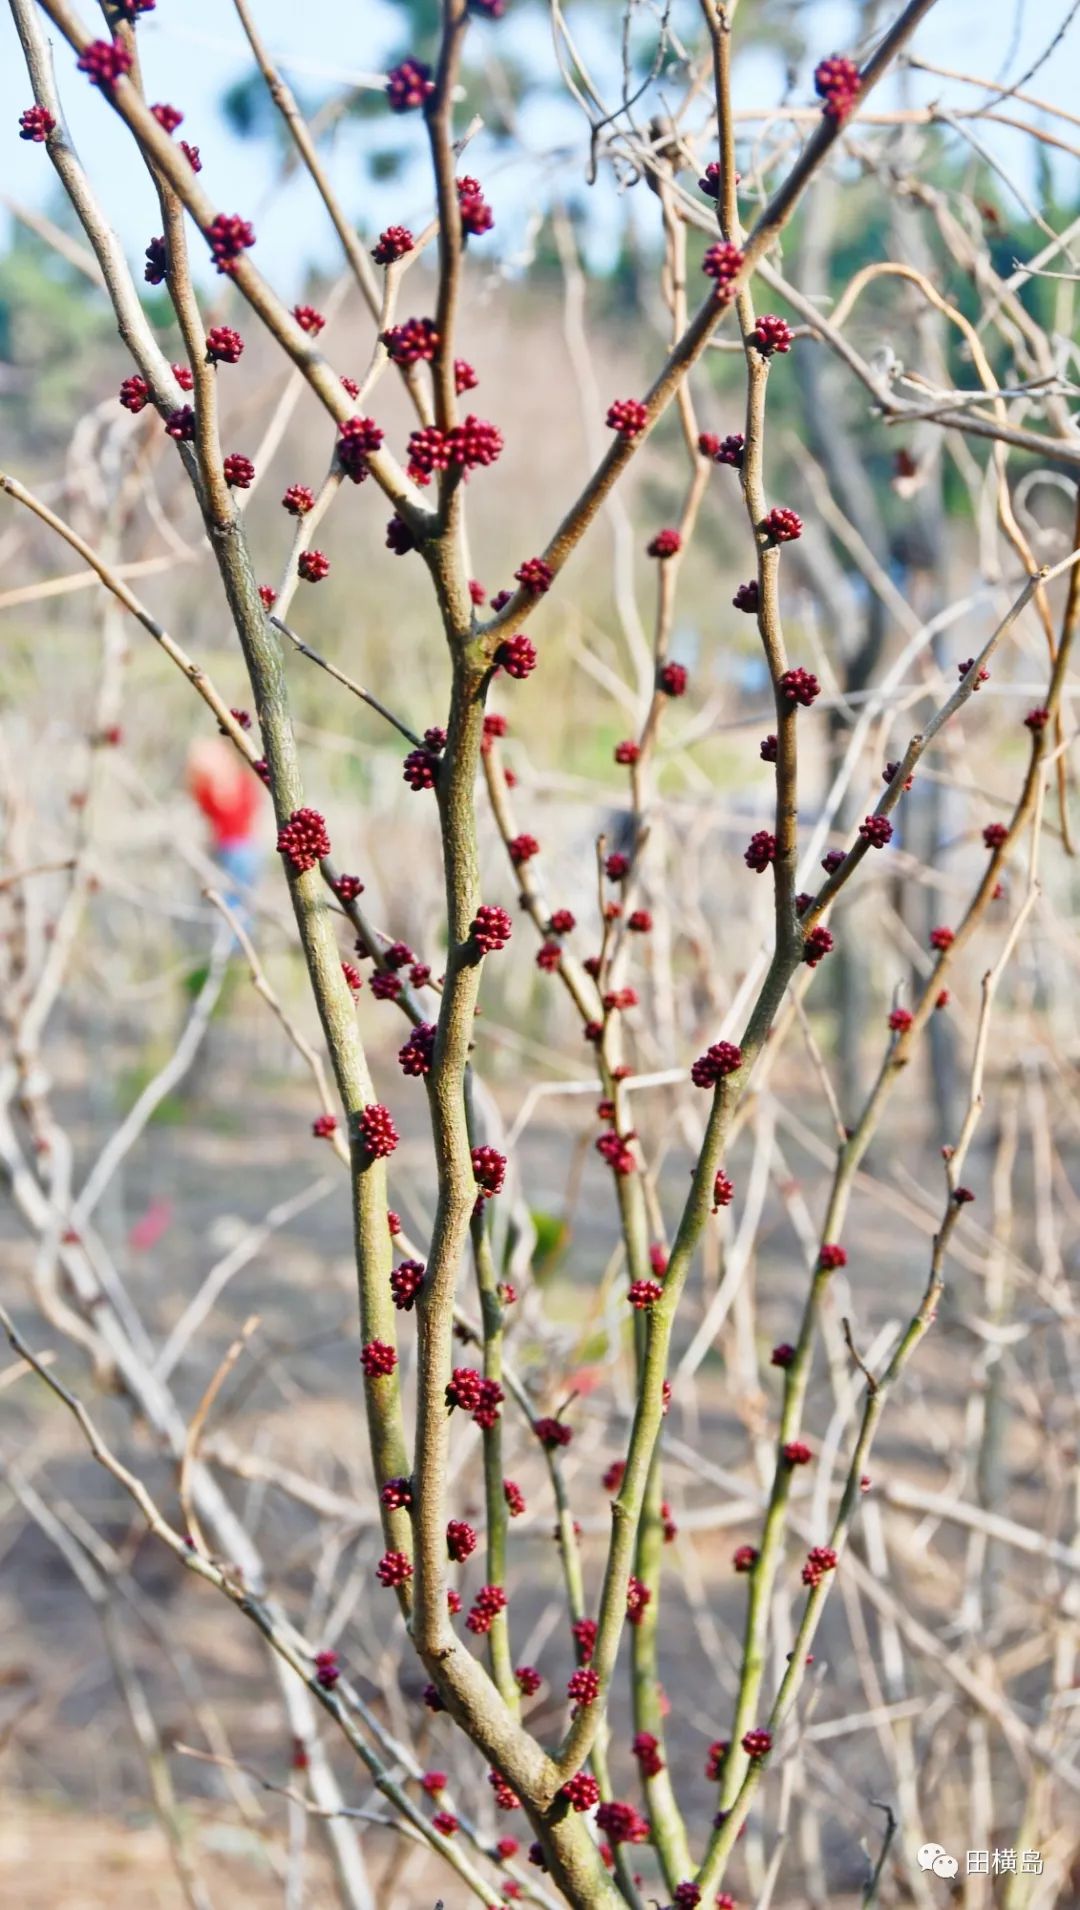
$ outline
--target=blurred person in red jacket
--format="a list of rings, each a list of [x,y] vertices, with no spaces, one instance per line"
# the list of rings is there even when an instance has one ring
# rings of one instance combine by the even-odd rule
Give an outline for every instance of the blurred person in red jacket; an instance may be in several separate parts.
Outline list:
[[[187,774],[188,790],[206,820],[212,835],[214,856],[229,878],[229,902],[247,902],[257,877],[261,858],[257,838],[262,789],[251,769],[224,738],[198,738],[189,751]]]

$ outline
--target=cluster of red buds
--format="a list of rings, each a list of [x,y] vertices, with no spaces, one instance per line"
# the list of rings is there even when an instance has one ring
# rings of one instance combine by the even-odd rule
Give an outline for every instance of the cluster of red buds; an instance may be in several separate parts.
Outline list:
[[[494,228],[494,215],[491,207],[484,197],[480,182],[472,176],[464,176],[455,182],[462,228],[465,236],[479,236]]]
[[[814,78],[815,90],[823,102],[824,115],[840,125],[849,117],[858,97],[861,81],[858,67],[852,60],[834,54],[820,61],[815,69]]]
[[[466,1620],[466,1628],[475,1635],[483,1635],[489,1632],[496,1616],[507,1607],[507,1597],[503,1587],[496,1585],[488,1584],[481,1587]]]
[[[399,113],[423,107],[435,90],[430,66],[410,56],[389,72],[385,89],[389,105],[392,111]]]

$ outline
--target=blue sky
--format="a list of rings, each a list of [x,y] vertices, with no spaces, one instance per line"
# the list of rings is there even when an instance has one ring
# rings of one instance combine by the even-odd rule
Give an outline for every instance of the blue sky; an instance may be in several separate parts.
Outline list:
[[[252,66],[236,15],[219,0],[162,0],[138,28],[149,96],[170,101],[185,110],[184,136],[201,146],[206,186],[225,209],[251,216],[259,233],[259,266],[286,296],[295,295],[310,264],[331,265],[336,257],[324,217],[304,180],[278,191],[268,148],[239,140],[228,131],[218,108],[222,93]],[[379,73],[400,45],[400,16],[380,0],[254,0],[263,36],[291,78],[314,94]],[[1034,5],[1002,0],[939,0],[917,36],[916,50],[927,59],[997,79],[1011,51],[1010,74],[1015,79],[1043,49],[1066,11],[1064,0]],[[77,74],[67,45],[58,44],[56,65],[69,122],[82,157],[90,162],[108,213],[134,261],[158,224],[153,195],[133,157],[129,139],[103,99]],[[372,233],[392,219],[418,224],[429,211],[420,164],[391,185],[369,186],[354,144],[345,140],[328,154],[335,185],[347,209]],[[528,160],[496,158],[481,136],[469,155],[499,211],[499,243],[513,250],[527,228],[536,178]],[[566,187],[583,183],[585,151],[580,116],[570,108],[545,106],[524,127],[534,153],[565,149],[560,168]],[[502,24],[478,26],[479,35],[503,35],[516,56],[536,74],[554,75],[553,53],[544,10],[512,0]],[[52,202],[56,184],[43,149],[11,137],[5,149],[4,196],[42,211]],[[30,97],[13,24],[5,8],[0,19],[0,125],[12,128]],[[754,107],[774,102],[784,85],[780,61],[762,50],[736,65],[739,103]],[[617,56],[617,15],[568,4],[567,14],[600,71]],[[1030,90],[1071,109],[1080,37],[1079,21]],[[1030,141],[993,127],[980,133],[1026,192],[1032,187]],[[822,52],[848,47],[853,15],[848,7],[825,2],[815,9],[815,42]],[[909,81],[912,103],[938,98],[969,104],[980,96],[972,89],[914,74]],[[422,140],[416,119],[392,124],[392,136]],[[1054,121],[1056,132],[1080,145],[1080,130]],[[1076,186],[1075,161],[1057,161]],[[1031,108],[1005,109],[1034,118]],[[894,85],[879,96],[897,100]],[[97,15],[84,1],[84,19]]]

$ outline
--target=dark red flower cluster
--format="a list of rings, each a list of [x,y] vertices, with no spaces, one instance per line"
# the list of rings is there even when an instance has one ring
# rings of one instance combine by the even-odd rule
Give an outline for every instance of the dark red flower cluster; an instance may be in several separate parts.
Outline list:
[[[336,880],[334,885],[335,891],[341,900],[346,902],[354,900],[364,892],[364,884],[356,875],[342,874]]]
[[[1048,708],[1040,706],[1030,709],[1024,719],[1024,723],[1032,734],[1038,734],[1045,728],[1050,719],[1050,712]]]
[[[756,614],[759,608],[760,594],[758,580],[752,579],[738,586],[732,600],[733,606],[737,609],[747,614]]]
[[[386,547],[398,555],[408,554],[417,547],[413,534],[404,520],[395,514],[390,519],[387,524],[385,541]]]
[[[340,424],[336,453],[339,468],[355,483],[360,484],[367,478],[370,469],[369,457],[381,448],[385,434],[371,417],[351,417]]]
[[[328,1690],[333,1689],[340,1677],[340,1668],[337,1653],[328,1649],[316,1653],[314,1657],[315,1677],[320,1687]]]
[[[211,364],[236,364],[244,351],[244,342],[240,334],[233,328],[226,326],[212,326],[206,334],[206,363]]]
[[[790,351],[793,340],[791,328],[783,318],[772,314],[763,314],[757,320],[751,341],[759,352],[765,356],[770,356],[774,353],[784,354]]]
[[[521,1692],[525,1696],[532,1696],[539,1690],[542,1682],[539,1672],[532,1666],[524,1665],[515,1668],[515,1679]]]
[[[634,1626],[640,1625],[643,1621],[646,1609],[651,1601],[652,1595],[651,1589],[635,1576],[631,1574],[627,1583],[627,1598],[626,1605],[627,1621]]]
[[[462,228],[467,236],[480,236],[494,227],[494,216],[491,206],[485,199],[479,181],[472,176],[464,176],[455,182]]]
[[[505,909],[495,905],[480,905],[470,927],[470,938],[485,955],[505,948],[511,938],[512,930],[511,918]]]
[[[882,779],[887,785],[891,785],[899,770],[900,764],[895,761],[888,761],[885,766],[882,773]],[[903,787],[906,792],[913,787],[914,775],[905,778]]]
[[[803,1441],[792,1441],[785,1444],[782,1448],[782,1455],[785,1463],[791,1466],[800,1466],[810,1463],[813,1457],[811,1448]]]
[[[777,848],[776,836],[767,830],[761,830],[754,833],[744,854],[744,861],[751,870],[762,873],[775,861]]]
[[[335,1116],[329,1113],[324,1113],[315,1118],[312,1124],[312,1135],[317,1138],[329,1138],[337,1131],[337,1122]]]
[[[166,103],[152,104],[149,110],[160,127],[169,135],[176,131],[182,122],[184,117],[183,113],[170,104]]]
[[[446,1534],[448,1554],[451,1560],[457,1563],[464,1563],[476,1548],[478,1542],[475,1528],[466,1521],[450,1520],[447,1525]]]
[[[803,528],[802,520],[796,512],[786,507],[773,506],[762,521],[761,530],[775,543],[782,543],[796,540],[801,536]]]
[[[390,1274],[390,1283],[395,1307],[408,1312],[412,1309],[424,1279],[426,1269],[422,1262],[410,1259],[402,1262]]]
[[[232,274],[244,250],[255,245],[255,233],[251,224],[238,215],[218,214],[204,232],[217,270],[226,275]]]
[[[298,572],[301,578],[315,584],[326,577],[330,568],[330,563],[325,553],[318,549],[302,551],[298,559]]]
[[[445,1398],[448,1409],[452,1410],[457,1407],[471,1415],[481,1400],[483,1387],[483,1377],[476,1369],[463,1367],[454,1369],[452,1376],[445,1389]]]
[[[522,866],[535,856],[539,852],[540,846],[538,840],[530,834],[524,832],[508,842],[507,847],[512,863],[516,866]]]
[[[450,462],[465,470],[491,466],[498,458],[503,448],[503,436],[494,425],[468,413],[463,422],[455,426],[448,435]]]
[[[708,197],[714,200],[718,200],[721,187],[721,168],[718,162],[712,161],[707,163],[704,174],[698,180],[699,189]]]
[[[651,913],[643,909],[638,909],[631,912],[627,920],[627,929],[635,933],[647,933],[651,931],[653,924]]]
[[[785,701],[796,703],[804,707],[809,707],[820,693],[820,683],[814,674],[801,667],[786,670],[778,680],[778,688]]]
[[[417,1078],[425,1077],[431,1072],[437,1029],[436,1024],[423,1022],[413,1027],[406,1042],[398,1052],[399,1065],[406,1076]]]
[[[376,1577],[385,1588],[396,1588],[406,1583],[413,1577],[413,1566],[407,1555],[399,1551],[386,1551],[376,1567]]]
[[[625,739],[616,744],[614,751],[614,761],[621,766],[633,766],[639,760],[641,752],[639,744],[634,739]]]
[[[678,1883],[675,1889],[672,1902],[672,1910],[696,1910],[701,1902],[701,1894],[697,1885],[689,1880]]]
[[[503,1587],[496,1585],[488,1584],[481,1587],[466,1620],[466,1628],[475,1635],[483,1635],[489,1632],[496,1616],[507,1607],[507,1597]]]
[[[732,1558],[733,1567],[736,1573],[749,1574],[758,1560],[759,1554],[756,1548],[747,1543],[736,1548]]]
[[[596,1141],[596,1148],[616,1175],[624,1177],[634,1174],[637,1168],[637,1163],[630,1143],[635,1136],[633,1130],[622,1136],[612,1129],[601,1134]]]
[[[599,1695],[600,1685],[599,1674],[591,1667],[579,1667],[570,1677],[567,1687],[567,1696],[576,1709],[593,1704]]]
[[[645,404],[635,399],[615,400],[609,407],[605,421],[608,427],[616,432],[625,441],[632,441],[644,431],[648,422],[648,413]]]
[[[812,1590],[819,1584],[826,1573],[836,1568],[838,1560],[836,1551],[830,1547],[814,1547],[809,1552],[801,1574],[803,1584]]]
[[[709,1782],[719,1782],[722,1776],[724,1761],[730,1747],[728,1741],[716,1740],[709,1744],[705,1769],[705,1776]]]
[[[884,847],[892,840],[893,828],[891,821],[885,816],[875,814],[865,818],[859,829],[860,836],[869,843],[871,847],[879,849]]]
[[[475,1146],[471,1151],[471,1160],[474,1177],[483,1198],[495,1197],[504,1186],[507,1158],[490,1145]]]
[[[402,1509],[411,1509],[413,1502],[413,1490],[411,1478],[397,1477],[388,1480],[381,1489],[380,1500],[384,1507],[391,1510]]]
[[[150,390],[146,380],[136,373],[123,381],[119,390],[119,401],[122,407],[135,415],[141,412],[149,402]]]
[[[376,1340],[366,1344],[361,1351],[361,1362],[366,1378],[371,1379],[386,1377],[393,1373],[397,1364],[397,1353],[391,1345]]]
[[[283,508],[290,514],[298,518],[304,516],[314,508],[315,498],[313,491],[307,486],[295,483],[287,489],[281,500]]]
[[[573,1436],[572,1429],[561,1420],[553,1417],[540,1417],[533,1422],[533,1431],[540,1442],[548,1451],[567,1446],[571,1443]]]
[[[187,159],[192,171],[197,174],[202,171],[202,165],[200,149],[196,146],[185,141],[180,141],[180,149]]]
[[[714,461],[718,464],[738,469],[742,468],[745,455],[745,438],[741,432],[728,435],[720,442],[714,455]]]
[[[630,1305],[636,1310],[642,1311],[650,1309],[662,1296],[663,1288],[658,1281],[651,1279],[642,1279],[632,1282],[628,1289],[627,1296]]]
[[[571,1627],[579,1662],[586,1665],[590,1662],[594,1652],[598,1631],[597,1621],[590,1618],[583,1618],[573,1623]]]
[[[44,143],[55,129],[56,123],[54,116],[46,109],[38,104],[34,104],[22,113],[19,120],[20,138],[33,143]]]
[[[389,72],[385,89],[391,110],[398,113],[423,107],[435,90],[430,66],[410,56]]]
[[[364,1151],[372,1159],[389,1157],[395,1150],[400,1140],[388,1109],[383,1104],[371,1103],[363,1109],[358,1122],[359,1138]]]
[[[429,318],[411,317],[381,334],[381,340],[393,362],[407,366],[423,361],[432,362],[438,349],[439,335],[433,321]]]
[[[82,51],[77,62],[78,69],[90,79],[92,84],[107,90],[129,73],[132,65],[132,54],[120,40],[97,40],[89,43]]]
[[[562,1785],[559,1794],[569,1807],[579,1814],[589,1810],[599,1802],[600,1792],[597,1780],[589,1773],[580,1771]]]
[[[302,808],[293,812],[287,822],[280,827],[277,840],[277,851],[284,856],[298,874],[308,871],[330,853],[331,847],[324,817],[313,808]]]
[[[459,396],[477,387],[479,381],[476,371],[468,361],[459,358],[454,360],[454,371],[455,393]]]
[[[911,1012],[899,1006],[891,1011],[888,1018],[888,1026],[891,1031],[898,1034],[905,1034],[913,1024],[913,1016]]]
[[[695,1061],[691,1069],[691,1078],[695,1086],[703,1088],[712,1088],[723,1078],[737,1071],[743,1064],[742,1051],[737,1045],[727,1041],[721,1041],[710,1046],[706,1052]]]
[[[521,1799],[507,1781],[497,1770],[491,1769],[488,1774],[488,1782],[492,1789],[497,1808],[506,1811],[520,1807]]]
[[[632,1804],[618,1800],[609,1800],[602,1803],[596,1813],[596,1825],[614,1846],[622,1843],[639,1844],[647,1842],[651,1834],[649,1824]]]
[[[770,1364],[785,1371],[793,1362],[796,1355],[796,1348],[789,1343],[778,1343],[773,1349],[770,1358]]]
[[[538,661],[535,646],[525,634],[518,633],[498,645],[495,654],[495,663],[515,680],[524,680],[535,670]]]
[[[532,595],[539,596],[545,594],[553,584],[554,574],[549,564],[541,557],[533,557],[523,562],[514,573],[517,582]]]
[[[664,1767],[663,1759],[659,1756],[659,1742],[654,1735],[646,1731],[640,1731],[635,1734],[631,1746],[632,1755],[637,1760],[642,1778],[647,1779],[658,1775]]]
[[[813,969],[835,948],[834,939],[830,931],[819,923],[806,936],[803,947],[802,961]]]
[[[712,1210],[714,1214],[722,1208],[730,1205],[734,1195],[734,1185],[722,1170],[717,1170],[714,1180],[713,1193],[713,1206]]]
[[[686,691],[689,673],[681,663],[670,661],[661,666],[657,675],[657,687],[664,694],[673,698],[681,697]]]
[[[745,262],[743,252],[729,241],[721,241],[706,249],[702,263],[702,271],[715,282],[715,294],[718,301],[727,304],[734,297],[736,282]]]
[[[1008,839],[1009,832],[1007,825],[1001,822],[994,822],[985,826],[982,833],[984,844],[988,849],[995,850],[1003,846]]]
[[[389,265],[404,256],[414,248],[414,237],[409,229],[401,225],[392,225],[383,230],[372,250],[372,257],[376,264],[383,266]]]
[[[162,284],[167,274],[168,261],[164,238],[159,236],[152,239],[145,249],[144,281],[152,285]]]
[[[515,1517],[522,1515],[526,1510],[526,1504],[523,1493],[517,1483],[508,1479],[503,1479],[503,1492],[509,1515]]]
[[[741,1741],[742,1747],[751,1761],[757,1762],[765,1758],[772,1749],[772,1735],[767,1729],[754,1729],[745,1733]]]
[[[403,760],[403,779],[413,791],[418,792],[434,788],[438,777],[439,765],[438,753],[429,748],[421,747],[409,752]]]
[[[834,55],[819,61],[814,74],[815,90],[824,103],[823,107],[824,115],[839,124],[843,123],[853,110],[860,88],[860,74],[856,63],[842,56]]]
[[[943,952],[949,949],[955,940],[955,932],[948,926],[938,926],[931,930],[930,939],[930,947],[939,952]]]
[[[679,531],[673,528],[666,528],[657,532],[647,546],[647,556],[661,560],[668,559],[679,553],[682,547],[682,540]]]
[[[245,489],[250,487],[255,477],[255,466],[249,458],[241,454],[229,453],[223,461],[223,473],[228,487]]]

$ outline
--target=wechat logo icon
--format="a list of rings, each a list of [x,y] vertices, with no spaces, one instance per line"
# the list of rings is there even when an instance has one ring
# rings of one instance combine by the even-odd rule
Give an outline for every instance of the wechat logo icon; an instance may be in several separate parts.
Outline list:
[[[917,1861],[922,1870],[931,1872],[941,1878],[950,1879],[956,1876],[959,1867],[956,1859],[947,1854],[943,1846],[936,1843],[926,1843],[917,1852]]]

